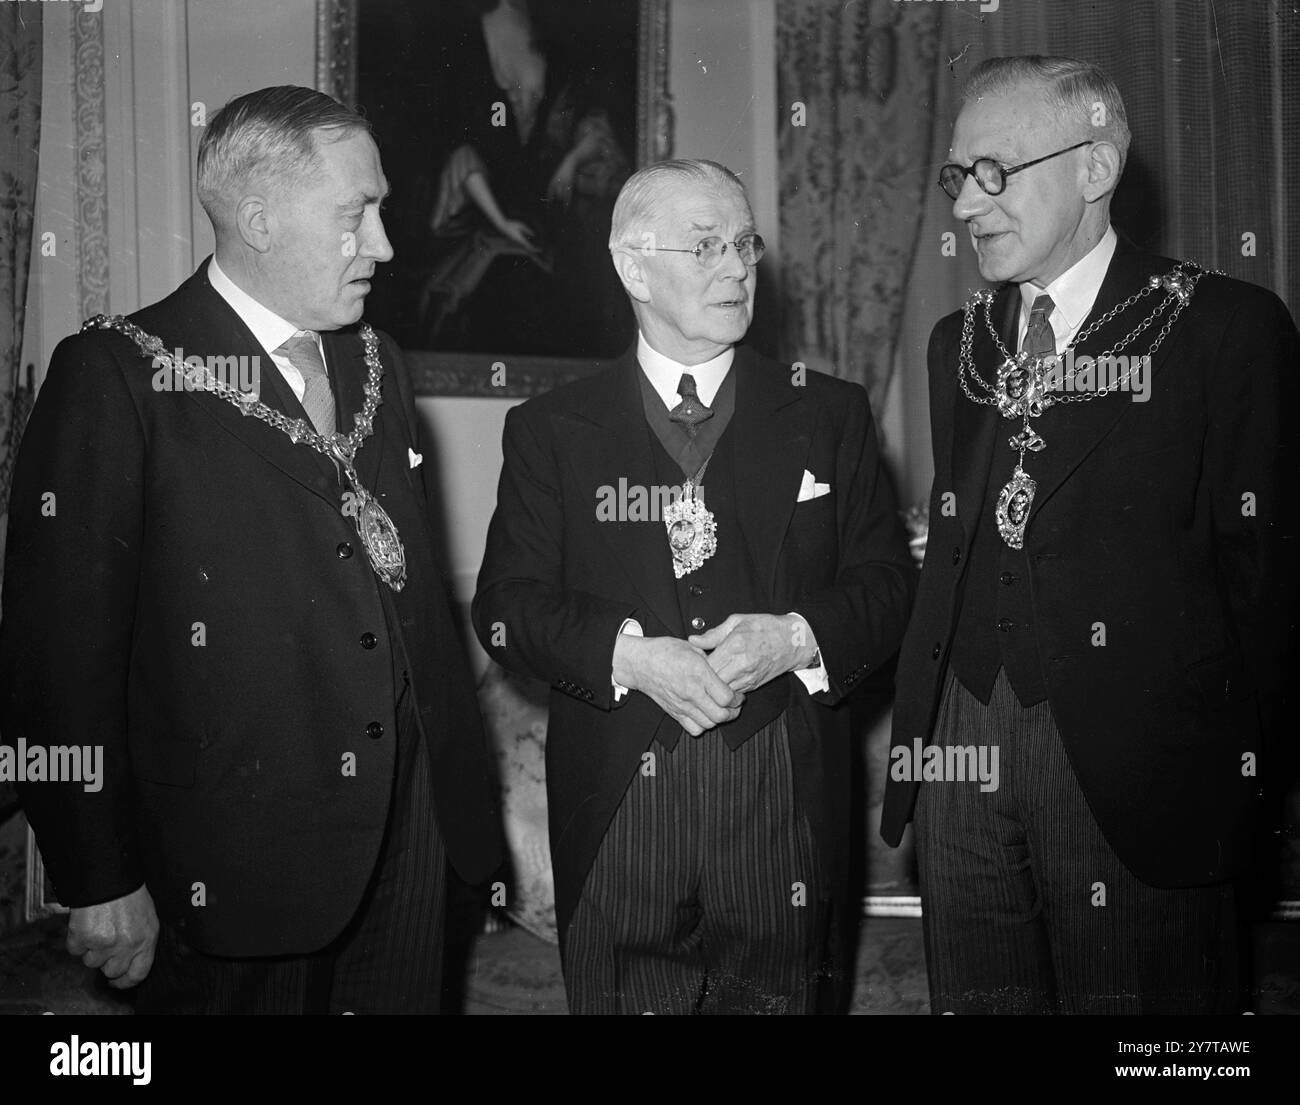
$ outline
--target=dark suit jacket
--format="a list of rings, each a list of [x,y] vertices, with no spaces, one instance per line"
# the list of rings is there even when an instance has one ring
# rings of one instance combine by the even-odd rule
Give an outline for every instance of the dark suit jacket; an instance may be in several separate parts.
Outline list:
[[[559,923],[564,932],[596,850],[664,714],[650,698],[634,691],[615,709],[611,680],[612,648],[624,619],[636,618],[648,636],[685,636],[663,521],[615,523],[596,520],[599,487],[658,483],[633,351],[611,368],[514,408],[508,415],[504,435],[504,466],[472,614],[480,640],[504,666],[551,683],[547,754],[549,814]],[[806,386],[792,386],[791,370],[741,347],[735,352],[736,398],[732,421],[738,513],[766,600],[756,612],[804,614],[814,633],[830,678],[830,690],[810,697],[791,674],[793,708],[788,715],[796,783],[833,879],[844,872],[849,791],[850,733],[848,711],[834,708],[860,681],[893,656],[906,620],[914,574],[881,460],[864,389],[818,373],[808,373]],[[829,495],[796,504],[804,469],[831,487]]]
[[[1067,753],[1097,822],[1121,860],[1143,881],[1156,886],[1193,886],[1224,880],[1245,867],[1258,794],[1278,761],[1260,754],[1254,775],[1243,772],[1243,755],[1261,752],[1261,734],[1279,709],[1287,635],[1294,611],[1296,547],[1296,376],[1300,339],[1283,303],[1264,289],[1220,276],[1206,276],[1153,359],[1149,402],[1135,403],[1123,392],[1056,409],[1035,422],[1051,449],[1063,447],[1051,428],[1068,420],[1081,429],[1060,480],[1038,488],[1024,538],[1042,676]],[[961,311],[938,322],[929,345],[930,400],[935,464],[927,552],[915,610],[899,660],[892,743],[906,747],[933,734],[976,526],[996,525],[984,490],[994,454],[1010,455],[1007,440],[1020,426],[969,400],[957,384]],[[1089,319],[1099,317],[1176,262],[1134,251],[1121,239]],[[883,839],[896,845],[911,815],[919,783],[888,779],[882,822]],[[1151,296],[1081,345],[1077,355],[1103,353],[1159,302]],[[1001,287],[991,309],[1006,348],[1015,349],[1018,287]],[[986,380],[994,380],[998,357],[981,319],[975,326],[975,364]],[[1134,354],[1146,352],[1160,322],[1135,342]],[[1095,622],[1105,625],[1105,647],[1093,645]],[[944,511],[946,493],[955,492],[955,514]],[[1254,514],[1242,509],[1245,495],[1253,496]]]
[[[329,943],[354,913],[378,853],[389,805],[396,731],[394,669],[379,586],[342,501],[332,462],[210,393],[154,391],[152,362],[120,334],[90,330],[59,343],[24,436],[14,481],[0,633],[0,730],[8,743],[103,744],[106,780],[99,794],[75,785],[33,783],[22,788],[23,801],[60,899],[72,906],[109,901],[146,882],[160,914],[201,950],[224,955],[306,954]],[[471,883],[485,878],[500,861],[491,773],[470,673],[451,617],[431,530],[432,492],[407,450],[429,456],[397,348],[383,338],[383,401],[356,462],[360,478],[394,519],[407,553],[409,582],[395,601],[432,766],[437,812],[451,861]],[[259,357],[262,399],[300,418],[301,408],[269,356],[207,280],[205,265],[172,295],[131,319],[186,355]],[[342,425],[363,405],[363,345],[354,328],[323,335]],[[42,495],[56,495],[56,514],[42,516]],[[354,777],[342,771],[348,752],[357,757]]]

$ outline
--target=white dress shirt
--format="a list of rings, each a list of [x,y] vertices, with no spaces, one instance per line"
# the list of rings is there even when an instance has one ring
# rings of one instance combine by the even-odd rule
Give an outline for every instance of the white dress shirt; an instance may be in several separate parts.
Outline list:
[[[305,389],[305,381],[301,373],[287,358],[276,352],[283,343],[298,333],[310,333],[316,342],[323,364],[327,364],[320,335],[312,331],[301,331],[259,302],[235,284],[219,265],[214,255],[209,263],[207,275],[212,287],[231,307],[248,327],[259,344],[266,350],[297,398],[301,402]]]
[[[1019,316],[1016,349],[1020,348],[1027,328],[1034,299],[1045,293],[1051,297],[1054,305],[1049,320],[1055,338],[1057,354],[1061,353],[1074,339],[1094,304],[1117,245],[1117,234],[1110,225],[1101,239],[1088,253],[1044,288],[1030,282],[1019,285],[1023,308]]]
[[[638,337],[637,358],[643,372],[668,410],[673,408],[681,401],[677,390],[683,374],[690,374],[694,378],[698,397],[705,406],[711,405],[734,360],[734,347],[729,347],[715,358],[694,366],[683,365],[660,353],[651,346],[640,331]]]

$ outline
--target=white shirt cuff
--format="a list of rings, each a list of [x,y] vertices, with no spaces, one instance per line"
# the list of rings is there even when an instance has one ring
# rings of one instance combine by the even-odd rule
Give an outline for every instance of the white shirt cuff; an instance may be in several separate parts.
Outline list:
[[[809,694],[830,690],[829,677],[824,662],[818,651],[818,664],[814,667],[795,670],[793,673],[804,685]],[[808,636],[816,649],[815,635],[804,617],[797,612],[791,611],[788,615],[799,618],[806,628]]]
[[[619,635],[625,634],[640,637],[644,636],[642,626],[634,619],[626,619],[622,624],[619,631]],[[611,674],[611,681],[614,691],[614,701],[618,702],[629,692],[629,688],[618,683]]]

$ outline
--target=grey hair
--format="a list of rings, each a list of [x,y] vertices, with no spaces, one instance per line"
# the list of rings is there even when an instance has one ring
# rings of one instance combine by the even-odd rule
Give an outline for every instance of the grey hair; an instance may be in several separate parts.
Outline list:
[[[1121,174],[1126,163],[1131,136],[1124,104],[1117,86],[1100,68],[1087,62],[1059,56],[1022,55],[989,58],[980,63],[973,71],[963,91],[963,102],[968,103],[984,95],[1004,93],[1027,84],[1037,84],[1043,88],[1048,105],[1058,117],[1064,129],[1072,134],[1076,123],[1087,128],[1076,140],[1088,137],[1109,142],[1119,151]]]
[[[648,165],[631,175],[620,190],[612,214],[609,247],[612,251],[622,245],[642,245],[637,236],[654,224],[659,212],[663,195],[673,184],[696,184],[722,189],[734,189],[748,202],[743,183],[730,169],[716,162],[702,159],[671,159]]]
[[[200,142],[197,160],[197,190],[199,200],[215,228],[231,220],[234,205],[252,186],[285,189],[296,187],[316,169],[318,142],[323,138],[334,140],[359,131],[370,134],[369,120],[322,92],[298,86],[275,86],[249,93],[230,101],[211,119]]]

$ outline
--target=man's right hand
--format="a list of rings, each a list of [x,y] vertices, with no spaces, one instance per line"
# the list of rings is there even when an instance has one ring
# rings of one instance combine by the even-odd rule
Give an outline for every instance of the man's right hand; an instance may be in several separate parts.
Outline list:
[[[113,987],[121,989],[135,986],[147,976],[152,966],[159,927],[154,905],[146,886],[142,886],[126,896],[93,906],[72,908],[67,935],[67,948],[72,955],[80,957],[86,966],[100,969]]]
[[[621,633],[616,639],[613,656],[612,678],[619,684],[646,694],[693,736],[736,718],[744,701],[744,695],[733,691],[711,668],[703,652],[680,639],[671,637],[644,638]]]

